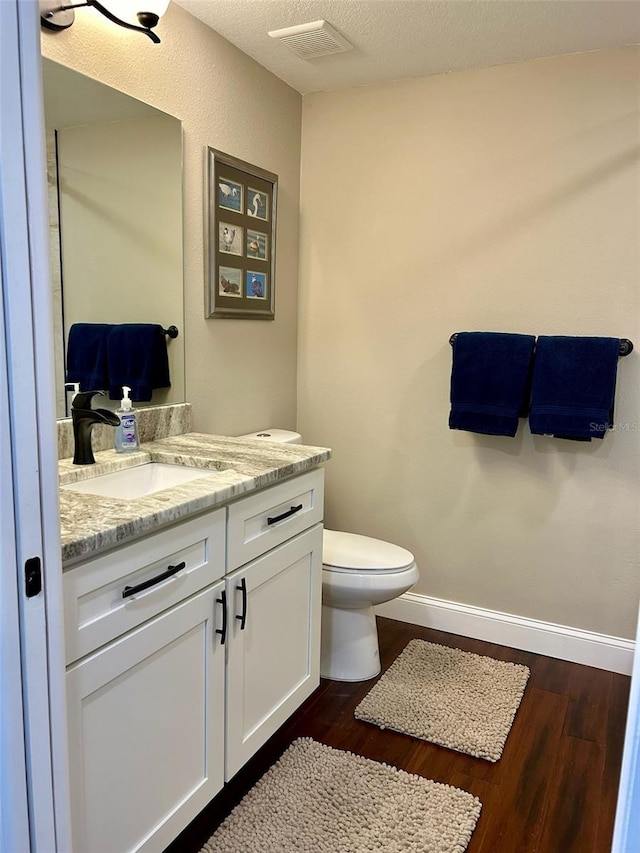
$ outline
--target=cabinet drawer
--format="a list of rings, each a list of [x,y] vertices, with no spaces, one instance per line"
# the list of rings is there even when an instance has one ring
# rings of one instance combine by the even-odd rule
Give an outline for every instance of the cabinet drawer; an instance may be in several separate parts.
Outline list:
[[[224,575],[225,541],[225,509],[220,509],[150,536],[66,571],[63,575],[65,622],[66,664],[71,663],[204,588]],[[123,597],[126,587],[136,587],[157,579],[146,588]],[[169,571],[181,564],[185,565],[173,574]]]
[[[243,499],[228,508],[228,531],[227,572],[231,571],[284,542],[291,537],[323,520],[324,470],[317,469]]]

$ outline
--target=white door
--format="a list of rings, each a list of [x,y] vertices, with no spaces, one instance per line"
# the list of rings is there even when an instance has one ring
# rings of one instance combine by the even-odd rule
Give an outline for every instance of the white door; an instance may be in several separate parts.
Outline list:
[[[8,408],[9,398],[6,351],[4,344],[0,349],[0,471],[0,534],[2,546],[2,560],[0,566],[0,620],[2,627],[0,634],[0,851],[29,850],[29,835],[25,755],[23,735],[23,714],[18,601],[18,561],[15,537],[15,520],[13,500],[12,460]],[[4,310],[0,310],[0,340],[5,344]],[[0,284],[2,284],[2,268],[0,268]],[[1,5],[0,14],[4,24]]]
[[[2,484],[1,488],[2,576],[0,583],[0,621],[3,630],[0,648],[1,793],[0,828],[3,850],[48,853],[69,850],[61,591],[61,575],[58,514],[51,302],[47,256],[47,207],[41,84],[38,4],[33,0],[0,2],[0,94],[1,98],[0,167],[0,252],[2,295],[0,354],[0,383]],[[28,566],[31,583],[24,582]]]
[[[164,849],[221,789],[224,781],[224,685],[225,650],[215,629],[222,627],[223,615],[221,605],[223,580],[67,668],[68,709],[72,788],[73,850],[94,853],[107,853]]]
[[[624,750],[618,798],[612,853],[636,853],[640,848],[640,652],[640,618],[637,628],[633,669],[626,729]]]
[[[319,684],[322,544],[322,525],[317,525],[227,576],[227,604],[229,615],[227,660],[226,781],[231,778]]]

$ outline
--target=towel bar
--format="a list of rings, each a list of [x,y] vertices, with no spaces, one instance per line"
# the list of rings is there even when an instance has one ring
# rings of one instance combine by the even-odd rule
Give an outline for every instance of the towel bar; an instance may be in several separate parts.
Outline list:
[[[164,334],[168,336],[169,338],[173,339],[177,338],[179,334],[179,329],[174,325],[170,325],[167,329],[163,329]]]
[[[619,354],[621,358],[628,355],[633,351],[634,347],[633,343],[630,339],[622,338],[620,340]],[[450,336],[449,341],[450,345],[453,346],[457,337],[458,333],[454,333]]]

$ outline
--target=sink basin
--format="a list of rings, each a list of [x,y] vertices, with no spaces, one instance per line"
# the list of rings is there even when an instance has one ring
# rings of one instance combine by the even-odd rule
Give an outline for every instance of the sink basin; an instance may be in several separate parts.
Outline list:
[[[98,476],[85,480],[64,485],[60,489],[112,498],[131,499],[143,497],[173,487],[197,480],[214,473],[213,469],[203,469],[154,462]]]

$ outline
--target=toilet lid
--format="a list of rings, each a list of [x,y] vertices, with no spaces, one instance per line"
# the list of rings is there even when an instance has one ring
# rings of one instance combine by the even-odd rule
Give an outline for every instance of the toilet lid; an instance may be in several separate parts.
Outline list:
[[[323,564],[337,569],[351,569],[359,571],[382,571],[399,570],[410,567],[414,562],[414,556],[406,549],[384,541],[360,535],[324,529],[323,537]]]

